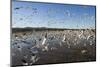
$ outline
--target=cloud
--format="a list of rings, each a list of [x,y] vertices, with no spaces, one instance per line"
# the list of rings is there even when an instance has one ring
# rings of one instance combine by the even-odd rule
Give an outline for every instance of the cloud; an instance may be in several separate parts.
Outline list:
[[[94,20],[95,18],[95,16],[91,16],[91,20]]]
[[[64,13],[68,16],[71,16],[71,14],[69,10],[68,10]]]
[[[87,5],[83,5],[80,7],[84,8],[88,8],[88,6]]]

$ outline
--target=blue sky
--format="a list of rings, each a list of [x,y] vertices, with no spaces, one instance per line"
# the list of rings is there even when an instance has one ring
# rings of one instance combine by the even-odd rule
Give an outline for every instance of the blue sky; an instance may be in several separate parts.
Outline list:
[[[95,19],[96,21],[95,16],[95,6],[87,6],[77,5],[59,4],[51,3],[53,4],[47,3],[41,3],[37,2],[39,3],[29,2],[13,1],[12,4],[12,27],[41,27],[56,28],[67,28],[74,29],[72,28],[76,29],[79,28],[77,29],[84,28],[95,28]]]

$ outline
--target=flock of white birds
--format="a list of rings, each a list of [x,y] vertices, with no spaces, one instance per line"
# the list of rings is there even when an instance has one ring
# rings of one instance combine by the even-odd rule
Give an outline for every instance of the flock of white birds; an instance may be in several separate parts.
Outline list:
[[[38,64],[53,63],[53,60],[55,64],[57,62],[59,61],[55,61],[55,60],[60,59],[59,63],[60,62],[63,62],[62,57],[66,57],[65,58],[69,57],[70,58],[66,60],[66,59],[63,61],[67,62],[84,61],[85,58],[85,61],[93,61],[91,60],[95,58],[95,46],[96,48],[95,40],[96,42],[95,34],[95,30],[90,29],[87,29],[83,30],[73,30],[53,31],[51,30],[47,31],[49,30],[39,31],[33,31],[35,30],[28,32],[17,32],[12,34],[11,51],[12,61],[12,65],[31,65]],[[81,58],[77,58],[78,55],[80,57],[81,54],[82,56],[82,60]],[[75,57],[73,57],[74,55],[72,54],[76,53]],[[56,54],[58,57],[55,58]],[[83,57],[85,54],[86,56],[87,57]],[[68,56],[66,55],[70,55],[70,57]],[[89,58],[87,58],[88,56],[89,54]],[[61,54],[62,56],[58,55]],[[46,56],[46,57],[42,57],[44,56]],[[47,58],[48,60],[48,61],[46,60]],[[51,52],[50,54],[48,53]],[[42,55],[43,53],[43,56]],[[45,60],[47,61],[44,61]]]

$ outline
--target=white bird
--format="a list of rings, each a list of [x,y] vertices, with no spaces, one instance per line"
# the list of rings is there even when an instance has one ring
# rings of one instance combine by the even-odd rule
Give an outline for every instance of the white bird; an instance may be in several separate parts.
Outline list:
[[[49,51],[48,46],[44,46],[44,50],[43,48],[42,51],[48,51],[48,49]]]
[[[39,57],[33,56],[32,55],[30,61],[31,59],[32,63],[36,63],[34,62],[38,61]]]
[[[82,30],[80,35],[79,33],[79,37],[80,39],[83,33],[83,30]]]
[[[46,40],[45,36],[42,43],[43,46],[45,44]]]
[[[30,60],[34,62],[35,62],[35,60],[36,56],[31,56],[31,59]]]
[[[23,63],[23,65],[28,65],[28,63]]]
[[[87,52],[87,50],[82,50],[81,53],[83,54]]]
[[[65,42],[65,38],[66,40],[65,35],[64,33],[63,40],[61,41]]]
[[[90,34],[87,38],[87,41],[91,36]]]
[[[47,32],[43,40],[42,45],[44,45],[46,41],[47,36]]]
[[[93,41],[90,41],[90,45],[93,45],[92,42]]]

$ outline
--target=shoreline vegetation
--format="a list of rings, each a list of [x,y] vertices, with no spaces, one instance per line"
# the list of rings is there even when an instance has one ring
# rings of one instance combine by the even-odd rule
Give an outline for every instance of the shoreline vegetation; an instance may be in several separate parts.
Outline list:
[[[15,27],[17,28],[12,28],[12,33],[16,32],[20,32],[33,31],[33,30],[37,31],[50,30],[54,31],[58,31],[71,30],[84,30],[82,31],[87,30],[92,30],[94,33],[96,29],[88,29],[90,28],[84,29],[75,29],[63,28],[52,28],[40,27],[29,27],[19,28]]]

